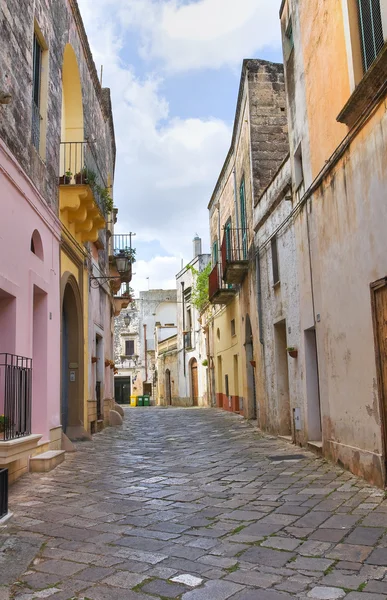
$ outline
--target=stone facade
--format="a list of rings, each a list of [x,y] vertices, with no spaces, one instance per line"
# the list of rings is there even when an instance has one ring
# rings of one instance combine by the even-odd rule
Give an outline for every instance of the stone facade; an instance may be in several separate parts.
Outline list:
[[[230,261],[236,263],[242,258],[245,265],[245,275],[235,286],[232,282],[228,290],[234,290],[234,297],[212,311],[208,319],[209,333],[212,337],[213,354],[210,358],[210,380],[215,381],[217,405],[242,413],[249,418],[260,418],[257,409],[264,402],[265,392],[257,308],[257,294],[256,263],[253,228],[253,208],[281,164],[288,151],[284,76],[282,65],[259,60],[244,60],[231,146],[209,204],[210,226],[213,260],[223,271],[225,261],[220,249],[224,238],[224,228],[228,226],[235,232],[231,245],[236,252]]]
[[[122,312],[120,316],[115,318],[114,333],[114,347],[115,365],[118,370],[115,380],[116,397],[117,399],[117,386],[122,385],[125,380],[131,389],[125,392],[127,401],[130,395],[143,395],[147,389],[152,398],[152,402],[156,403],[156,395],[157,373],[155,351],[156,328],[159,324],[163,328],[167,325],[166,331],[171,335],[176,333],[176,290],[163,290],[159,289],[140,292],[139,298],[133,302],[128,311]],[[134,344],[134,356],[125,356],[125,340],[132,340]],[[130,317],[130,323],[127,327],[123,320],[127,313]]]

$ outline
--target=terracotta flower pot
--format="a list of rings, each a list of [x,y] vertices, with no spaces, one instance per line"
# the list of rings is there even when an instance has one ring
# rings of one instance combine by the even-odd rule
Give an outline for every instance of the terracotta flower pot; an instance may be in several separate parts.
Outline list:
[[[66,185],[70,184],[71,181],[71,177],[64,175],[59,178],[59,184],[62,185]]]
[[[94,356],[91,357],[91,362],[94,363],[96,363],[98,360],[98,358]]]
[[[293,358],[297,358],[298,356],[298,350],[294,349],[295,350],[289,350],[288,352],[289,356]]]

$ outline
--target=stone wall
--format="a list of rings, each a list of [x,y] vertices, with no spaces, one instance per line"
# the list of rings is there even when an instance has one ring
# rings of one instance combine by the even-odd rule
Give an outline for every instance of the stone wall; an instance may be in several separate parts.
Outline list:
[[[79,65],[83,96],[84,124],[84,138],[95,141],[95,151],[99,168],[107,180],[108,173],[113,178],[115,155],[115,144],[109,91],[101,88],[77,5],[75,0],[9,0],[1,2],[0,21],[0,89],[12,94],[12,102],[0,110],[0,135],[50,207],[58,214],[58,182],[60,155],[62,106],[62,69],[64,48],[68,43],[72,45]],[[34,19],[48,48],[48,78],[46,156],[42,159],[31,142],[33,53],[33,41]]]

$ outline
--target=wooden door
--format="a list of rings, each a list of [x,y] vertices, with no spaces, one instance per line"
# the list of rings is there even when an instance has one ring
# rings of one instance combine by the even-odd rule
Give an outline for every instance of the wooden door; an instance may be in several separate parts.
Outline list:
[[[197,361],[193,358],[191,365],[191,382],[192,398],[193,406],[198,406],[198,376]]]
[[[165,393],[166,401],[167,405],[171,405],[171,382],[170,371],[168,368],[165,373]]]
[[[380,408],[382,420],[382,433],[384,440],[384,456],[386,461],[387,441],[387,278],[374,283],[371,287],[373,295],[373,313],[375,340],[375,346],[379,388],[380,402]]]

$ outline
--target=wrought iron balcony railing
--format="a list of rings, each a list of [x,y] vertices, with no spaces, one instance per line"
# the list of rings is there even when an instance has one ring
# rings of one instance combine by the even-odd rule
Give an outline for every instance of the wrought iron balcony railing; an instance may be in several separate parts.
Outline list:
[[[225,282],[231,284],[240,284],[248,271],[248,245],[247,230],[243,228],[235,229],[225,228],[221,249],[222,265],[223,267],[222,276]]]
[[[60,170],[59,185],[89,185],[93,192],[94,197],[103,214],[111,211],[113,206],[111,196],[111,190],[108,186],[105,178],[98,165],[96,154],[95,143],[86,142],[61,142],[60,147]]]
[[[234,286],[225,284],[222,277],[222,267],[220,263],[216,263],[209,276],[209,301],[213,304],[227,304],[234,298],[236,291]]]
[[[32,359],[7,353],[0,353],[0,439],[11,440],[31,434],[31,412],[32,390]]]

